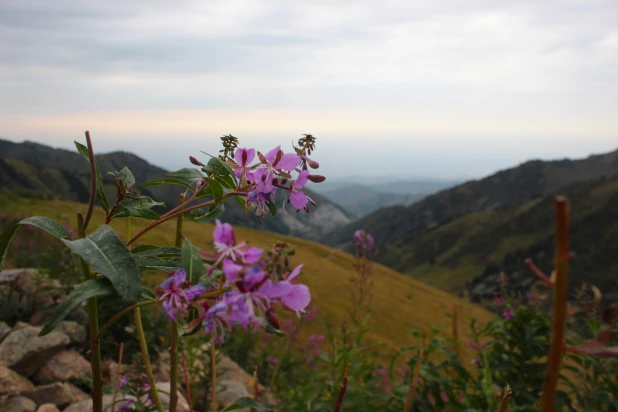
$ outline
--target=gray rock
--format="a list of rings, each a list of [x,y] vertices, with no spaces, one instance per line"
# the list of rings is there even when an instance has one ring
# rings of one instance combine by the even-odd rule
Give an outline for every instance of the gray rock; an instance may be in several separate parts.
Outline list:
[[[0,410],[4,412],[36,412],[36,404],[31,400],[25,397],[21,396],[13,396],[7,398],[0,402]]]
[[[0,343],[0,363],[27,377],[34,375],[43,365],[45,360],[64,348],[69,345],[70,341],[68,336],[62,333],[54,331],[43,337],[38,336],[41,328],[18,324],[14,330]]]
[[[61,321],[55,330],[56,331],[66,334],[70,339],[71,343],[78,344],[85,343],[87,338],[87,332],[85,327],[73,321]]]
[[[49,403],[39,406],[39,408],[35,411],[38,412],[60,412],[60,411],[56,405]]]
[[[91,398],[89,398],[73,404],[66,408],[63,412],[93,412],[93,403]],[[102,405],[103,403],[103,411],[111,411],[110,407],[113,402],[113,395],[104,395]],[[118,394],[116,406],[120,406],[122,400],[129,399],[135,400],[135,398],[131,396],[125,396],[122,394]]]
[[[20,394],[34,401],[38,405],[49,403],[53,404],[60,408],[63,408],[73,403],[82,401],[88,398],[88,395],[72,385],[67,383],[56,383],[54,384],[41,386],[32,391],[24,392]]]
[[[29,380],[16,372],[4,366],[0,365],[0,394],[9,394],[32,390],[36,387]]]
[[[0,341],[1,343],[4,339],[12,330],[6,323],[2,322],[0,322]]]
[[[165,404],[169,404],[169,394],[171,386],[171,382],[157,382],[156,385],[159,395],[161,402]],[[189,412],[189,406],[187,400],[179,390],[178,395],[177,412]],[[150,405],[150,401],[145,396],[142,402],[146,405]]]
[[[251,395],[248,390],[244,384],[238,381],[228,380],[223,380],[217,383],[217,400],[220,405],[224,407],[227,407],[235,403],[236,400],[242,397],[250,397]],[[247,408],[237,410],[240,412],[249,412],[251,411]]]
[[[39,371],[35,374],[34,379],[36,382],[43,383],[53,381],[58,381],[62,382],[71,379],[80,378],[91,373],[91,364],[85,359],[75,350],[68,350],[59,352],[52,356]]]

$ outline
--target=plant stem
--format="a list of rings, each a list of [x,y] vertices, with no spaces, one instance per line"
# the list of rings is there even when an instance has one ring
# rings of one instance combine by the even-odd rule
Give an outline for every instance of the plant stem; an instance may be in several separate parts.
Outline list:
[[[217,373],[216,369],[215,348],[215,343],[214,338],[212,338],[210,347],[211,373],[211,408],[212,412],[216,412],[217,408],[217,403],[216,396],[217,392],[216,387],[216,373]]]
[[[420,351],[416,363],[409,390],[408,395],[404,409],[404,412],[408,412],[412,406],[412,402],[414,395],[416,391],[417,383],[421,365],[423,360],[424,352],[424,346]]]
[[[87,144],[90,165],[91,181],[90,194],[87,213],[83,223],[80,230],[79,229],[79,233],[83,238],[85,235],[85,233],[93,212],[94,206],[96,199],[97,182],[96,165],[96,160],[94,154],[92,143],[90,136],[89,131],[86,131],[85,133]]]
[[[124,309],[120,312],[116,314],[105,323],[100,329],[96,339],[99,343],[105,331],[115,323],[123,316],[137,308],[154,304],[158,302],[157,298],[152,300],[139,302]]]
[[[214,200],[211,200],[206,202],[183,209],[183,210],[164,217],[151,223],[141,230],[132,238],[127,242],[127,246],[128,246],[135,242],[139,238],[150,230],[166,221],[174,218],[186,212],[197,209],[202,207],[211,205],[215,203]],[[225,200],[231,194],[228,194],[223,197],[221,201]]]
[[[504,391],[504,393],[501,402],[497,411],[498,412],[506,412],[512,395],[512,391],[509,385],[507,385]]]
[[[148,381],[151,387],[151,392],[154,404],[159,412],[165,412],[159,396],[151,365],[150,358],[141,318],[141,312],[139,307],[134,309],[134,311],[136,328],[138,333],[138,337],[143,357],[144,365]]]
[[[545,377],[541,399],[541,412],[554,412],[555,392],[557,387],[565,345],[564,341],[565,327],[567,312],[567,294],[568,272],[569,246],[569,201],[564,197],[556,197],[555,202],[555,271],[556,275],[554,287],[554,317],[552,329],[552,340],[547,362]]]
[[[103,392],[102,369],[100,349],[100,345],[97,339],[99,334],[97,301],[96,296],[87,300],[89,324],[90,350],[90,357],[93,386],[91,395],[93,402],[93,412],[102,412],[103,408],[102,404]],[[78,237],[83,238],[85,235],[85,221],[81,212],[77,212]],[[89,266],[81,257],[79,258],[85,280],[91,278],[92,274]]]
[[[118,378],[120,377],[122,365],[123,355],[124,344],[120,342],[120,344],[117,368],[115,372],[116,372],[116,378],[119,380]],[[112,412],[115,412],[116,406],[117,394],[118,390],[118,386],[116,382],[112,381],[113,389],[113,393]]]
[[[186,392],[187,401],[189,406],[189,412],[193,412],[192,398],[191,394],[190,381],[187,364],[184,352],[182,352],[181,355],[184,374],[184,377]]]
[[[169,412],[176,412],[178,400],[178,393],[177,395],[178,385],[178,324],[176,321],[171,320],[170,323],[171,343],[169,351],[170,355],[170,395]],[[182,233],[183,213],[177,215],[177,219],[175,245],[177,248],[181,247],[182,241]],[[185,194],[181,194],[179,200],[179,206],[181,213],[185,198]]]
[[[334,411],[335,412],[340,412],[342,404],[345,395],[346,389],[347,391],[348,376],[351,365],[349,364],[348,364],[345,371],[340,390],[336,405]]]

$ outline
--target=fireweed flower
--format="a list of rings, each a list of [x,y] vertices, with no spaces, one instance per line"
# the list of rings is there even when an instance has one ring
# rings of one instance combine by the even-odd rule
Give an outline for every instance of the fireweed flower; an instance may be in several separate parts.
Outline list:
[[[117,385],[120,389],[128,384],[128,374],[123,374],[123,376],[118,380]]]
[[[509,308],[505,308],[502,315],[505,320],[508,321],[511,319],[514,314],[514,312]]]
[[[136,409],[134,407],[134,402],[132,399],[128,399],[121,403],[121,404],[118,409],[115,410],[118,412],[125,412]]]
[[[309,172],[304,169],[299,175],[297,179],[294,181],[290,187],[289,201],[292,205],[292,206],[298,210],[303,209],[308,210],[307,208],[308,198],[306,194],[300,190],[307,184]]]
[[[375,251],[375,246],[373,237],[369,234],[362,230],[358,230],[354,233],[353,240],[358,254],[370,258]]]
[[[234,171],[234,173],[238,179],[242,179],[243,176],[245,176],[247,181],[253,180],[253,175],[249,168],[248,164],[252,162],[255,157],[255,149],[238,148],[235,152],[234,157],[238,163],[235,163],[228,159],[228,163]]]
[[[206,292],[206,287],[201,284],[190,286],[190,282],[186,281],[187,274],[183,269],[179,269],[170,273],[169,277],[160,285],[156,289],[155,293],[159,300],[163,302],[163,307],[166,313],[173,321],[177,321],[179,316],[183,315],[189,308],[192,301]]]
[[[265,156],[258,152],[258,156],[262,163],[262,167],[267,169],[274,175],[278,174],[282,171],[291,171],[301,164],[301,158],[296,153],[282,154],[281,145],[269,151]]]

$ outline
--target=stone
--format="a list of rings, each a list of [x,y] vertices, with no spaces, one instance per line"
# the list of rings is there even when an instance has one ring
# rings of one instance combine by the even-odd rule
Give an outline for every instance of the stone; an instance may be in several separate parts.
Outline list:
[[[3,341],[6,336],[8,336],[12,330],[6,323],[2,322],[0,322],[0,343]]]
[[[41,405],[40,405],[36,411],[37,412],[60,412],[60,411],[56,405],[49,403]]]
[[[58,381],[62,382],[71,379],[81,378],[91,373],[91,366],[89,362],[75,350],[73,349],[63,351],[57,353],[47,360],[43,367],[35,374],[34,379],[37,382],[43,383],[51,381]]]
[[[69,345],[70,341],[69,337],[63,333],[54,331],[42,337],[38,336],[41,328],[18,324],[14,329],[0,344],[0,363],[27,377],[34,375],[43,365],[44,361]]]
[[[0,401],[0,410],[3,412],[36,412],[36,403],[30,399],[22,396],[12,396]]]
[[[34,401],[38,405],[49,403],[53,404],[60,408],[63,408],[73,403],[82,401],[88,398],[89,396],[71,384],[65,383],[56,383],[54,384],[41,386],[31,391],[21,393],[21,395]]]
[[[66,408],[63,412],[93,412],[93,403],[91,398],[89,398],[73,404],[72,404]],[[104,395],[102,405],[103,403],[103,411],[111,411],[111,408],[109,408],[113,402],[113,395]],[[135,398],[131,396],[126,396],[118,393],[116,406],[120,406],[118,400],[131,399],[135,400]]]
[[[236,400],[242,397],[252,397],[248,390],[246,386],[242,382],[231,380],[222,380],[217,382],[217,401],[219,405],[225,408],[235,403]],[[249,412],[251,411],[247,408],[237,410],[240,412]]]
[[[16,393],[33,390],[35,387],[33,383],[29,380],[16,372],[4,366],[0,365],[0,394],[9,394]]]
[[[159,395],[161,402],[165,404],[169,404],[169,394],[171,386],[171,382],[157,382],[156,385]],[[178,395],[177,412],[189,412],[189,406],[187,401],[180,391],[178,391]],[[147,406],[151,404],[146,395],[141,401]]]
[[[102,361],[102,372],[103,382],[108,384],[117,382],[119,378],[118,371],[118,363],[113,360],[108,358]]]
[[[86,342],[87,338],[87,332],[85,327],[76,322],[72,321],[61,321],[55,330],[56,331],[66,334],[69,337],[72,344],[81,344]]]

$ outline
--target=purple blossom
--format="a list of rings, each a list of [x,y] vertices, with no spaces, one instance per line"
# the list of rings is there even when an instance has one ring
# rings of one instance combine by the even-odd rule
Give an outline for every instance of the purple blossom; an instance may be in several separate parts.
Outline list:
[[[201,284],[190,286],[190,282],[186,281],[187,273],[182,269],[178,269],[170,274],[170,275],[162,284],[157,287],[156,294],[159,300],[163,302],[163,307],[166,313],[173,321],[177,321],[179,316],[183,315],[188,310],[191,301],[202,295],[206,292],[206,287]]]
[[[509,321],[512,317],[514,314],[514,312],[509,308],[505,308],[502,314],[503,318],[507,321]]]
[[[306,208],[308,202],[308,198],[306,194],[300,190],[307,184],[309,172],[305,170],[302,170],[296,180],[293,183],[290,188],[289,201],[292,205],[292,206],[298,210]]]
[[[248,193],[246,202],[249,207],[255,205],[256,213],[257,217],[265,215],[269,213],[268,203],[272,203],[274,200],[274,194],[276,190],[274,187],[271,192],[262,192],[257,190],[253,190]]]
[[[256,155],[255,149],[238,148],[235,152],[234,157],[238,163],[233,163],[229,160],[228,162],[234,171],[236,177],[240,179],[244,176],[246,176],[246,179],[250,181],[253,180],[252,174],[249,170],[248,164],[252,162]]]
[[[358,254],[369,258],[375,251],[375,246],[373,237],[369,234],[362,230],[357,230],[354,234],[353,238],[355,245]]]
[[[272,367],[274,367],[280,363],[279,359],[276,357],[272,355],[270,355],[266,358],[266,362]]]
[[[117,385],[120,389],[128,384],[128,374],[123,374],[123,376],[118,380]]]
[[[280,145],[270,151],[264,156],[258,155],[263,164],[270,170],[274,173],[281,171],[281,170],[290,171],[294,170],[301,162],[301,157],[294,153],[287,154],[283,154]]]
[[[118,412],[125,412],[136,409],[134,407],[134,402],[132,399],[128,399],[124,401],[123,401],[119,407],[119,408],[115,410]]]
[[[498,306],[502,306],[505,304],[504,297],[498,294],[495,294],[494,299],[494,303],[498,305]]]

